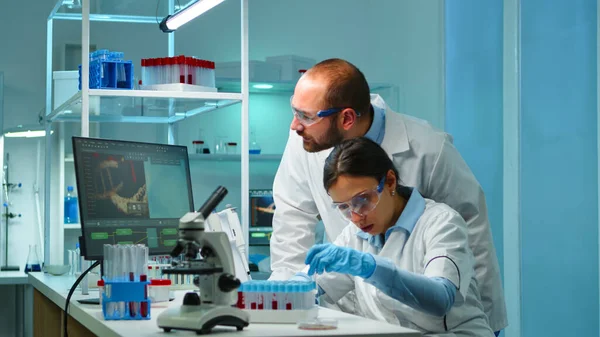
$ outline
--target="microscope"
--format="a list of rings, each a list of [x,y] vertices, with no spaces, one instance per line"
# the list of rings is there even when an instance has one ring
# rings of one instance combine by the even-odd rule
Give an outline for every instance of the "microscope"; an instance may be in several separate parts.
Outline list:
[[[158,327],[169,333],[173,329],[194,331],[198,334],[207,334],[216,326],[229,326],[236,327],[238,331],[249,325],[249,314],[234,306],[237,301],[237,289],[240,285],[240,280],[236,278],[232,249],[230,244],[228,235],[222,231],[214,232],[205,231],[205,221],[227,193],[226,189],[220,185],[198,211],[185,214],[180,220],[179,227],[179,239],[176,246],[171,253],[174,258],[182,254],[186,257],[178,264],[169,269],[163,270],[165,274],[195,275],[194,284],[200,288],[200,294],[193,292],[186,293],[181,306],[169,309],[161,313],[157,319]]]

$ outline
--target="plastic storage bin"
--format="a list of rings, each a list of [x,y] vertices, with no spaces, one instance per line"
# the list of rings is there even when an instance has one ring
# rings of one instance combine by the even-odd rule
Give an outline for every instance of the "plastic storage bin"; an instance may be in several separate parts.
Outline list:
[[[78,71],[75,70],[71,71],[54,71],[53,74],[53,104],[53,108],[58,107],[70,98],[77,93],[78,89],[79,81],[79,76]]]
[[[280,77],[281,81],[297,81],[300,77],[302,75],[301,70],[307,70],[316,64],[316,62],[314,59],[292,55],[283,55],[281,56],[267,57],[266,62],[270,64],[278,65],[281,69],[281,73]]]
[[[262,61],[249,61],[249,82],[263,82],[280,81],[281,77],[281,67],[277,64],[269,63]],[[241,75],[241,62],[223,62],[221,63],[217,63],[215,67],[215,76],[219,79],[224,79],[239,80]]]

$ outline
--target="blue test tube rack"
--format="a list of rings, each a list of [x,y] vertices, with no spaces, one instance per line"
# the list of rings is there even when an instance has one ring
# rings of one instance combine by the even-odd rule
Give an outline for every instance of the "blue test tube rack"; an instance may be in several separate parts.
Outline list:
[[[134,85],[134,70],[132,61],[123,61],[123,52],[110,52],[107,50],[99,50],[90,54],[89,71],[89,89],[133,89]],[[81,65],[79,65],[79,90],[81,90]]]
[[[102,302],[102,311],[105,320],[151,320],[151,302],[147,295],[147,288],[150,282],[146,281],[109,281],[105,280],[104,292]],[[142,316],[141,308],[142,303],[146,303],[147,311],[147,316]],[[135,303],[135,316],[131,315],[129,302]],[[112,308],[109,314],[109,304]],[[125,305],[119,305],[122,301]],[[124,312],[120,311],[124,308]]]
[[[307,310],[314,306],[315,302],[315,297],[316,283],[313,281],[308,282],[300,281],[261,281],[251,280],[241,284],[237,292],[243,294],[244,298],[243,300],[244,305],[243,309],[250,310],[273,310],[277,311],[296,310]],[[238,307],[242,308],[241,303],[242,301],[238,301]]]

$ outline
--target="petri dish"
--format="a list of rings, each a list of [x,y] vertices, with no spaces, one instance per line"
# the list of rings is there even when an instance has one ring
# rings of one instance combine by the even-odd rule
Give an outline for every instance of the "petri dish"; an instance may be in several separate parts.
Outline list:
[[[313,318],[315,319],[305,320],[299,321],[297,324],[298,328],[304,330],[330,330],[337,329],[338,322],[334,319],[324,318]]]

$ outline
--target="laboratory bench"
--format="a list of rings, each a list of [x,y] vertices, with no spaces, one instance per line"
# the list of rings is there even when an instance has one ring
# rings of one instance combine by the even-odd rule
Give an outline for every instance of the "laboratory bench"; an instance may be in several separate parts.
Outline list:
[[[32,316],[32,309],[30,305],[32,296],[30,287],[28,285],[28,275],[22,271],[0,271],[0,286],[15,286],[15,306],[14,310],[15,328],[14,334],[18,337],[24,336],[26,337],[31,336]]]
[[[194,332],[174,330],[168,333],[157,327],[156,317],[168,307],[181,305],[185,291],[175,291],[175,300],[167,303],[159,303],[160,307],[151,306],[151,320],[127,321],[105,321],[102,316],[101,308],[97,305],[80,304],[77,299],[98,297],[98,290],[90,289],[89,295],[82,295],[80,290],[76,291],[71,299],[67,326],[69,337],[88,336],[96,335],[104,337],[119,336],[196,336]],[[232,328],[222,327],[216,327],[213,331],[213,335],[221,337],[254,336],[252,337],[303,336],[390,336],[414,337],[421,336],[421,333],[403,327],[356,316],[325,308],[319,308],[319,317],[334,318],[338,320],[338,329],[318,331],[312,330],[299,330],[295,324],[264,324],[252,323],[242,331],[236,331]],[[75,280],[74,276],[53,276],[41,273],[29,273],[29,283],[34,287],[34,336],[54,337],[62,335],[63,310],[68,292]]]

